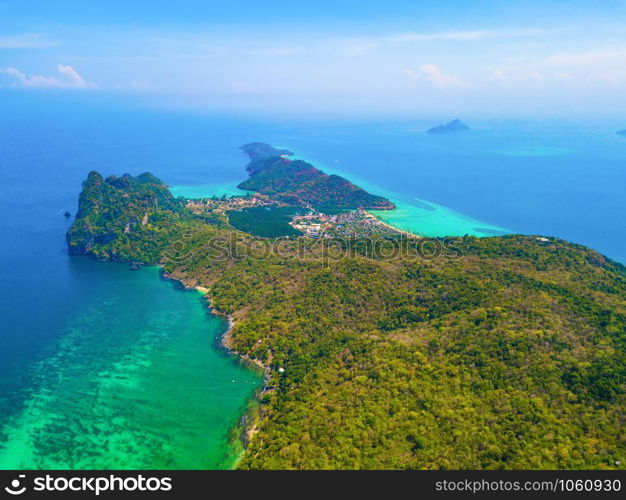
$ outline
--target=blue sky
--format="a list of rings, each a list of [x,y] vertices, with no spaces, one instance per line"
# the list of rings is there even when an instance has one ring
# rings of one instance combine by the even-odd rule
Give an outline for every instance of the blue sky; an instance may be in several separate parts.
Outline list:
[[[161,105],[207,109],[315,113],[456,114],[479,113],[502,116],[545,115],[625,114],[626,101],[626,1],[393,1],[256,1],[108,2],[0,0],[0,92],[86,93],[137,99]]]

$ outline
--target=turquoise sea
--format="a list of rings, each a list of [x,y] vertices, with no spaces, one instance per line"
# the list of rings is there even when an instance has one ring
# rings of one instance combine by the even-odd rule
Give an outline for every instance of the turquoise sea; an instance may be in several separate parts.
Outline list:
[[[152,171],[182,195],[234,194],[238,182],[245,178],[245,158],[237,148],[245,142],[262,141],[286,147],[325,170],[337,172],[396,201],[399,211],[377,214],[394,225],[426,235],[471,234],[482,236],[511,232],[554,235],[592,247],[621,262],[626,262],[626,203],[626,140],[613,133],[626,123],[567,121],[537,123],[462,117],[474,130],[459,136],[428,136],[425,128],[455,117],[416,117],[410,120],[324,120],[234,116],[153,110],[111,100],[104,102],[53,95],[17,94],[2,95],[0,127],[0,276],[0,468],[218,468],[231,466],[235,457],[228,443],[228,432],[261,379],[215,349],[215,341],[226,325],[210,314],[201,296],[161,279],[157,267],[131,271],[124,265],[103,263],[66,254],[65,233],[71,221],[62,216],[65,209],[74,214],[81,182],[94,168],[106,175]]]
[[[0,451],[0,469],[181,469],[225,468],[234,463],[239,449],[228,441],[229,430],[236,422],[243,403],[260,383],[259,377],[216,350],[215,343],[225,328],[223,321],[209,314],[200,292],[176,290],[174,283],[160,279],[158,267],[149,267],[130,272],[127,265],[96,262],[80,257],[71,259],[67,272],[83,285],[81,299],[73,297],[72,310],[63,318],[63,330],[43,348],[40,355],[22,368],[24,383],[9,399],[3,393],[2,444]]]

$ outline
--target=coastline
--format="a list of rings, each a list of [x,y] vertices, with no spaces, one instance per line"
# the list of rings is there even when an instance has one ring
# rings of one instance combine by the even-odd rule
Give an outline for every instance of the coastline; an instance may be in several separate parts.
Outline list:
[[[235,423],[231,425],[228,434],[228,439],[234,459],[228,470],[236,469],[251,440],[258,431],[258,424],[263,411],[261,399],[268,389],[271,378],[271,369],[259,360],[240,353],[232,348],[232,334],[235,324],[234,316],[213,307],[210,292],[210,288],[199,285],[190,285],[181,278],[172,276],[166,272],[161,264],[156,264],[160,269],[160,279],[176,282],[183,290],[189,291],[194,290],[201,294],[206,302],[206,307],[211,314],[226,321],[226,328],[223,333],[217,335],[213,344],[215,349],[236,360],[249,370],[258,373],[262,371],[263,375],[263,385],[256,389],[246,401]],[[241,450],[236,450],[237,444],[241,446]]]
[[[8,467],[50,468],[54,465],[70,469],[107,467],[124,468],[185,468],[232,469],[240,458],[242,447],[239,440],[231,440],[231,432],[263,383],[260,375],[249,370],[216,346],[226,327],[226,322],[208,312],[200,292],[180,293],[191,290],[180,281],[162,274],[163,265],[146,265],[138,272],[130,272],[129,262],[102,261],[87,255],[77,259],[68,256],[76,272],[82,272],[84,286],[91,284],[95,287],[88,304],[65,319],[62,333],[45,352],[40,361],[29,363],[24,376],[28,376],[24,404],[13,414],[4,414],[0,461]],[[73,435],[86,435],[63,454],[48,454],[49,447],[70,444]],[[37,427],[63,421],[63,435]],[[156,451],[151,443],[163,443],[163,452]],[[107,445],[110,435],[118,438]],[[57,408],[63,408],[63,414],[55,414]]]
[[[230,469],[235,469],[246,450],[250,441],[258,431],[258,424],[263,411],[261,400],[262,396],[267,392],[271,377],[271,369],[259,360],[252,358],[233,349],[232,344],[232,334],[235,324],[234,316],[218,309],[213,306],[210,294],[210,288],[199,285],[190,285],[180,278],[171,275],[165,272],[162,265],[157,264],[161,271],[160,275],[162,279],[175,282],[184,290],[194,290],[200,293],[206,301],[206,306],[210,313],[226,322],[226,329],[215,338],[214,348],[225,353],[251,371],[263,374],[263,381],[261,386],[255,390],[247,400],[235,424],[231,426],[229,433],[229,441],[236,456]],[[242,448],[240,452],[235,451],[235,438]]]
[[[412,236],[437,238],[441,237],[470,235],[480,237],[486,237],[516,233],[506,228],[476,219],[435,202],[423,200],[418,197],[390,191],[350,173],[335,168],[315,159],[304,156],[290,149],[293,153],[288,157],[293,160],[300,160],[308,162],[323,172],[330,175],[339,175],[370,193],[387,199],[397,207],[393,210],[367,210],[367,212],[391,229]],[[168,186],[173,195],[183,194],[190,199],[199,199],[210,197],[218,192],[231,196],[240,196],[248,192],[236,188],[234,183],[209,183],[191,186]],[[280,145],[273,147],[283,149]]]
[[[234,441],[230,441],[235,459],[232,464],[233,469],[241,459],[251,440],[258,431],[258,426],[263,413],[262,396],[271,390],[272,373],[271,367],[271,353],[266,363],[248,356],[237,351],[233,348],[233,335],[236,324],[235,317],[237,313],[229,314],[214,307],[210,287],[206,286],[191,278],[180,277],[166,272],[161,262],[157,264],[161,271],[160,275],[163,279],[175,282],[177,287],[183,290],[193,290],[202,295],[211,314],[221,317],[226,323],[223,333],[217,333],[214,338],[214,349],[225,351],[226,355],[235,359],[248,368],[259,373],[263,373],[263,384],[255,390],[239,413],[239,417],[229,433],[229,437],[237,437],[237,443],[244,447],[239,453]],[[365,211],[380,224],[403,236],[413,239],[420,239],[423,235],[393,224],[380,217],[374,210]],[[370,188],[368,184],[358,181],[365,189],[371,192],[382,192],[378,187]],[[395,193],[390,196],[383,194],[394,203],[398,199]],[[209,185],[198,186],[200,191]],[[325,169],[327,173],[335,173],[330,169]],[[339,172],[343,177],[348,178],[343,172]],[[389,212],[397,212],[398,208]],[[480,224],[488,226],[485,222]],[[171,192],[175,189],[170,187]]]
[[[248,400],[237,421],[231,428],[231,444],[234,448],[234,442],[235,438],[242,448],[232,465],[231,469],[236,469],[239,462],[245,453],[250,442],[259,430],[259,424],[264,411],[263,405],[261,400],[263,396],[269,389],[271,378],[271,371],[270,367],[264,364],[259,360],[250,357],[237,351],[232,348],[232,333],[235,325],[235,321],[232,314],[226,314],[212,307],[209,300],[208,306],[212,313],[223,318],[227,321],[227,328],[221,335],[219,339],[219,346],[227,355],[236,359],[250,370],[263,373],[263,385],[255,390]]]
[[[239,180],[227,183],[209,183],[194,185],[167,185],[170,191],[174,197],[184,196],[185,198],[196,199],[227,196],[243,196],[251,191],[243,190],[238,188]]]
[[[388,190],[357,176],[328,165],[316,159],[304,156],[298,153],[294,152],[290,159],[306,161],[327,174],[340,176],[371,193],[386,198],[396,206],[396,210],[367,210],[370,214],[396,231],[404,231],[409,234],[421,237],[440,237],[468,235],[482,237],[516,233],[506,228],[476,219],[435,202],[424,200]],[[280,148],[283,146],[274,146]]]
[[[236,469],[239,462],[245,453],[250,442],[259,430],[259,425],[261,417],[263,416],[264,408],[261,400],[263,396],[269,389],[271,378],[271,371],[270,367],[262,363],[260,360],[251,358],[247,355],[243,355],[232,348],[232,334],[235,324],[235,322],[232,314],[226,315],[227,324],[227,328],[220,338],[220,346],[227,354],[236,358],[251,370],[256,371],[261,370],[263,373],[263,383],[262,387],[258,388],[249,399],[237,422],[232,429],[233,435],[242,447],[242,451],[238,455],[231,468]]]
[[[380,224],[409,238],[416,239],[420,239],[424,237],[418,233],[404,230],[390,224],[382,219],[371,211],[367,210],[365,211],[377,220]]]

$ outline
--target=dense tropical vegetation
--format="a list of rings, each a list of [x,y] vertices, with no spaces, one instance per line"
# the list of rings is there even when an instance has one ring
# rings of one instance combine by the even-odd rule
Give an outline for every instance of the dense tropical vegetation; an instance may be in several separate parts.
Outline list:
[[[176,226],[185,212],[181,202],[174,198],[167,187],[158,179],[150,173],[145,173],[135,177],[126,174],[121,177],[111,176],[105,179],[98,172],[92,171],[84,182],[82,191],[79,198],[79,207],[76,218],[68,232],[67,237],[70,254],[90,254],[102,259],[129,260],[140,260],[146,262],[158,262],[165,247],[172,237]]]
[[[227,212],[229,222],[234,228],[257,236],[266,237],[301,236],[302,232],[294,228],[289,224],[291,216],[302,210],[297,207],[287,206],[271,206],[269,207],[261,206],[255,207],[245,208],[241,210],[232,210]]]
[[[102,258],[162,263],[166,272],[190,285],[209,286],[212,308],[233,317],[235,324],[226,341],[231,349],[268,367],[268,379],[254,428],[248,434],[248,447],[238,466],[246,469],[321,468],[534,469],[625,468],[626,440],[623,432],[626,382],[626,269],[592,250],[560,240],[522,236],[409,240],[398,238],[359,240],[260,239],[216,221],[191,215],[153,176],[106,178],[91,172],[81,195],[79,214],[67,237],[72,251]]]
[[[276,200],[295,205],[302,205],[320,208],[333,208],[354,209],[358,208],[387,210],[396,208],[389,200],[369,193],[339,175],[328,175],[307,162],[286,158],[293,153],[286,150],[276,149],[265,143],[252,143],[242,146],[242,150],[251,158],[247,168],[250,178],[239,184],[239,188],[272,196]]]

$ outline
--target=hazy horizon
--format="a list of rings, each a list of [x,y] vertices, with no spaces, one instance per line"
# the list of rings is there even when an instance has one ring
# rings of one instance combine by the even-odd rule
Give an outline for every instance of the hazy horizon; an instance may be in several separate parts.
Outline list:
[[[563,2],[530,0],[514,3],[498,1],[475,3],[454,0],[435,5],[403,1],[379,2],[318,2],[314,5],[236,1],[226,5],[192,1],[180,4],[142,2],[129,5],[114,0],[104,5],[85,5],[75,0],[62,0],[51,5],[40,1],[0,2],[0,96],[20,94],[89,95],[88,100],[107,100],[151,107],[240,113],[305,114],[320,116],[428,116],[445,118],[566,117],[572,118],[603,117],[618,119],[626,110],[623,94],[626,87],[626,50],[624,46],[626,5],[616,2]]]

